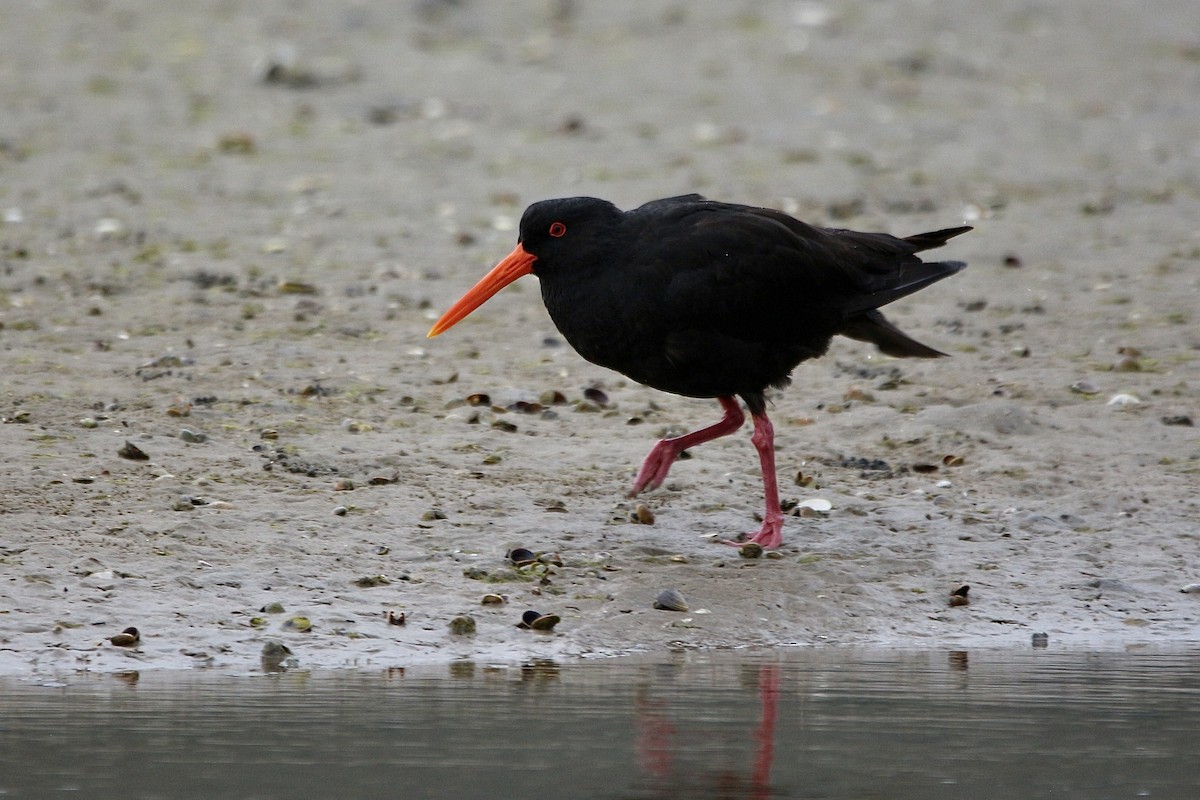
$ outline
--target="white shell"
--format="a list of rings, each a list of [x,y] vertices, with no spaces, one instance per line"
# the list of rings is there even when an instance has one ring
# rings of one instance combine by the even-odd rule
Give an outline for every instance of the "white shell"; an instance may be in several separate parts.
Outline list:
[[[1141,402],[1136,395],[1121,393],[1112,396],[1107,402],[1107,406],[1124,406],[1138,404]]]
[[[797,505],[798,508],[807,508],[817,512],[829,512],[832,508],[832,503],[824,498],[811,498],[800,502]]]

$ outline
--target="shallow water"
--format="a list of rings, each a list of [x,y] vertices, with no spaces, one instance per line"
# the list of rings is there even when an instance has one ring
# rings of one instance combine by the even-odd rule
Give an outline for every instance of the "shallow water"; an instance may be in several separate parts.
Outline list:
[[[77,674],[55,681],[0,680],[0,797],[57,796],[152,798],[681,798],[1193,798],[1200,786],[1200,653],[941,652],[914,654],[830,650],[821,652],[685,654],[662,658],[498,667],[460,662],[449,667],[235,676],[227,673]]]

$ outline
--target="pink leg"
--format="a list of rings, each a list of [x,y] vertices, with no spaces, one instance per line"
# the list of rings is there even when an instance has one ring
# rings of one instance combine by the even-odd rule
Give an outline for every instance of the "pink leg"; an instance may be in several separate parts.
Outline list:
[[[673,438],[660,440],[646,457],[632,487],[628,493],[628,497],[634,497],[644,490],[652,490],[660,486],[667,476],[670,468],[681,452],[691,447],[729,434],[740,428],[744,421],[744,414],[735,398],[726,396],[718,399],[725,412],[724,417],[714,425]],[[768,422],[768,441],[770,441],[770,426]],[[758,424],[756,417],[756,424],[756,437]],[[775,472],[772,465],[772,477]]]
[[[748,539],[767,549],[776,548],[782,545],[783,539],[782,535],[783,515],[780,509],[774,454],[774,433],[772,424],[765,414],[753,414],[754,431],[751,440],[759,455],[764,486],[765,503],[764,522],[760,530]],[[741,542],[729,542],[736,546]]]

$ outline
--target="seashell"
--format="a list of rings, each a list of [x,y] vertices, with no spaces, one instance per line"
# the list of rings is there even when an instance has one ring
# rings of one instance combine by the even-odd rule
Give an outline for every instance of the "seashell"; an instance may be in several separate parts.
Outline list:
[[[279,614],[284,613],[285,610],[284,605],[276,601],[265,605],[259,610],[263,613],[274,614]]]
[[[562,567],[564,563],[560,555],[556,553],[544,553],[537,556],[537,560],[539,563]]]
[[[538,558],[533,552],[525,548],[515,548],[506,553],[506,558],[516,566],[523,566],[535,562]]]
[[[312,624],[308,617],[300,616],[296,616],[286,620],[283,624],[283,628],[289,630],[294,630],[300,632],[309,632],[312,628]]]
[[[562,392],[555,390],[548,390],[539,395],[539,402],[543,405],[561,405],[567,403],[567,398]]]
[[[554,628],[560,621],[560,616],[553,614],[546,614],[537,617],[528,623],[530,630],[548,631]]]
[[[513,411],[518,413],[533,414],[541,413],[545,408],[541,403],[519,400],[505,407],[510,411]]]
[[[296,664],[292,651],[285,645],[274,640],[264,643],[261,653],[261,666],[264,672],[270,673],[283,672]]]
[[[1180,590],[1183,593],[1195,593],[1200,594],[1200,583],[1191,583],[1183,586]]]
[[[484,605],[498,605],[506,602],[506,598],[500,594],[490,593],[483,596],[481,602]]]
[[[1031,641],[1032,647],[1036,649],[1045,649],[1048,645],[1048,634],[1043,632],[1032,633]]]
[[[476,633],[476,623],[474,619],[467,615],[460,615],[453,618],[448,625],[451,633],[457,635],[472,635]]]
[[[1125,406],[1139,404],[1141,401],[1137,396],[1126,393],[1120,393],[1114,395],[1107,401],[1106,405],[1111,406]]]
[[[759,558],[764,554],[764,550],[762,546],[756,542],[751,541],[744,544],[739,547],[739,554],[742,558],[749,559],[755,559]]]
[[[959,607],[969,605],[968,593],[970,588],[969,585],[963,585],[956,589],[950,594],[949,603],[951,607]]]
[[[802,509],[808,509],[814,512],[823,513],[830,511],[832,508],[832,504],[829,500],[822,498],[810,498],[797,503],[797,508]]]
[[[654,609],[684,612],[688,611],[688,605],[680,592],[673,588],[669,588],[660,592],[656,597],[653,604]]]
[[[292,651],[285,645],[277,641],[271,640],[264,643],[261,654],[264,659],[269,658],[282,658],[293,655]]]
[[[387,624],[394,626],[404,626],[406,623],[406,613],[404,612],[397,614],[390,610],[387,613]]]
[[[632,521],[638,524],[649,525],[653,525],[655,521],[655,516],[652,510],[643,503],[638,503],[635,509],[631,515]]]
[[[553,629],[560,621],[560,616],[553,614],[542,614],[534,610],[528,610],[522,614],[522,621],[516,626],[523,629],[546,631]]]
[[[109,638],[109,640],[113,645],[123,647],[132,647],[136,645],[140,642],[140,633],[136,627],[127,627],[124,631]]]
[[[964,462],[963,457],[956,455],[945,455],[942,460],[943,466],[952,467],[961,466]]]
[[[585,399],[601,407],[606,407],[609,403],[609,399],[606,393],[600,388],[593,386],[584,390],[583,395]]]
[[[149,456],[145,452],[129,441],[125,441],[124,445],[116,452],[119,457],[131,460],[148,460]]]
[[[474,393],[465,398],[466,405],[475,406],[491,406],[491,400],[490,396],[484,393]]]
[[[1094,395],[1099,393],[1100,389],[1092,382],[1085,380],[1081,380],[1074,383],[1069,387],[1072,392],[1085,395]]]

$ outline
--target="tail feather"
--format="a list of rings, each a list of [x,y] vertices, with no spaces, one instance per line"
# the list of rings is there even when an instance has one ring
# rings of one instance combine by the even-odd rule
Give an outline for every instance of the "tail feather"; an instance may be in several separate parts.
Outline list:
[[[883,354],[897,357],[936,358],[948,355],[914,340],[885,318],[883,314],[877,310],[870,310],[850,318],[840,331],[841,335],[857,340],[875,344]]]
[[[904,237],[904,241],[916,246],[915,252],[936,248],[945,245],[948,240],[972,230],[971,226],[961,226]]]

